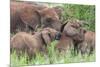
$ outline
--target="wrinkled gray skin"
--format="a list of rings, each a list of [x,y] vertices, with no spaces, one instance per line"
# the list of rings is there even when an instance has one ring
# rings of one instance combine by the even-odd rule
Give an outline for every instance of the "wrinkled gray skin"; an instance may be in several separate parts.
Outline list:
[[[47,52],[46,47],[48,45],[54,40],[55,36],[58,32],[56,30],[49,28],[45,28],[40,32],[35,32],[34,35],[32,35],[28,33],[24,32],[20,32],[15,35],[11,38],[10,49],[12,54],[13,49],[17,51],[16,52],[18,56],[23,55],[21,54],[26,52],[30,58],[31,59],[33,55],[34,57],[37,52],[41,52],[45,53],[46,50]]]
[[[44,28],[48,27],[53,28],[57,30],[60,30],[61,25],[58,14],[56,14],[60,11],[59,10],[52,8],[48,8],[50,7],[44,6],[34,5],[29,3],[23,2],[11,2],[10,4],[10,8],[11,14],[10,12],[11,27],[11,33],[16,32],[14,33],[19,32],[16,30],[26,31],[33,30],[31,31],[38,30],[36,29],[40,27]]]

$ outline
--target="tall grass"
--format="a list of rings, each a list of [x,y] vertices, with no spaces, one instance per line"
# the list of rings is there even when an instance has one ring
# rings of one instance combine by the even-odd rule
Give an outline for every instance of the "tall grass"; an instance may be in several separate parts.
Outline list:
[[[71,51],[70,51],[66,53],[58,53],[58,52],[54,47],[57,42],[55,41],[53,42],[52,42],[50,46],[48,48],[48,53],[43,55],[44,54],[38,53],[37,53],[35,58],[33,57],[31,61],[27,61],[27,56],[25,55],[21,55],[19,60],[18,55],[17,57],[16,52],[13,52],[11,55],[11,66],[13,67],[17,66],[20,67],[18,66],[30,65],[34,65],[49,64],[59,64],[70,63],[85,62],[94,62],[95,60],[95,53],[94,53],[89,56],[87,54],[83,56],[80,54],[79,54],[75,56],[73,55]]]
[[[13,52],[11,55],[11,66],[14,67],[20,67],[22,65],[31,65],[46,64],[52,64],[69,63],[84,62],[91,62],[95,61],[95,52],[89,56],[87,54],[83,56],[80,54],[79,54],[75,56],[73,55],[72,50],[70,50],[66,53],[58,53],[58,51],[54,48],[56,43],[56,41],[52,42],[50,46],[46,47],[48,48],[47,51],[48,51],[46,55],[45,53],[44,55],[40,53],[37,53],[35,58],[33,57],[31,61],[27,61],[27,56],[25,55],[21,55],[19,60],[18,56],[17,58],[16,52]],[[84,5],[68,4],[60,4],[59,7],[60,5],[63,9],[63,12],[61,18],[62,22],[63,22],[69,19],[73,18],[86,21],[87,23],[88,24],[83,26],[88,30],[95,31],[95,6],[93,5]],[[49,4],[49,6],[53,6],[56,4]],[[57,4],[56,5],[57,7]]]

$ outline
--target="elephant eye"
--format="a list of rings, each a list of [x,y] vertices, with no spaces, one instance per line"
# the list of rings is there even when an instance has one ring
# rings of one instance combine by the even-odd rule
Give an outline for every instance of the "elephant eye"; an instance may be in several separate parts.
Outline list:
[[[51,36],[49,32],[48,34],[51,39]]]
[[[52,18],[48,18],[47,17],[46,22],[52,22]]]
[[[50,33],[47,34],[50,36]]]

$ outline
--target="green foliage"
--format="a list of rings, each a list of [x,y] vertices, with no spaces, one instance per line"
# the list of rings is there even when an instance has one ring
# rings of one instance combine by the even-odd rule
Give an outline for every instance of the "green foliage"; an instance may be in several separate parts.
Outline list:
[[[81,20],[86,22],[88,24],[84,26],[86,27],[85,28],[88,30],[95,31],[95,6],[93,5],[83,5],[69,4],[63,4],[62,7],[63,8],[62,19],[63,22],[69,19],[73,18]]]
[[[56,64],[61,63],[69,63],[84,62],[91,62],[95,61],[95,52],[89,56],[87,54],[83,56],[80,54],[76,55],[78,56],[73,56],[73,55],[72,51],[68,51],[67,53],[58,53],[58,51],[54,48],[56,43],[58,42],[56,41],[52,42],[47,48],[48,48],[47,50],[47,54],[44,54],[44,55],[40,53],[37,53],[35,58],[33,57],[31,61],[27,61],[27,56],[25,55],[20,56],[20,59],[17,57],[16,52],[13,52],[11,55],[11,66],[14,67],[20,67],[20,65],[31,65],[46,64],[54,64],[58,63]],[[74,18],[77,19],[85,21],[85,22],[88,24],[84,25],[84,29],[85,28],[88,30],[95,31],[95,6],[93,5],[84,5],[68,4],[58,4],[63,8],[63,12],[61,18],[62,22],[66,21],[66,20]],[[49,3],[50,8],[51,6],[55,6],[56,5],[52,4]]]
[[[48,3],[50,4],[48,5],[53,7],[58,5],[59,6],[63,9],[63,10],[62,14],[61,19],[64,24],[64,20],[65,22],[66,20],[74,18],[80,20],[84,21],[88,24],[84,26],[87,30],[95,31],[95,5],[84,5],[70,4],[52,4]]]

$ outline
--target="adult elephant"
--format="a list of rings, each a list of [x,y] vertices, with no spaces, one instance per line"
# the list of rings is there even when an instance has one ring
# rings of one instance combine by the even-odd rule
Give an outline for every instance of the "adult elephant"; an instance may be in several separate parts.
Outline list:
[[[11,21],[11,33],[13,33],[14,31],[14,33],[18,31],[18,30],[25,31],[29,30],[27,31],[32,30],[33,31],[37,29],[37,27],[43,27],[41,28],[49,27],[53,28],[57,30],[60,30],[61,25],[58,14],[59,13],[59,9],[51,8],[46,7],[48,6],[41,6],[37,5],[39,6],[36,5],[22,2],[11,2],[10,7],[10,11],[11,11],[10,15],[11,19],[10,17]]]

